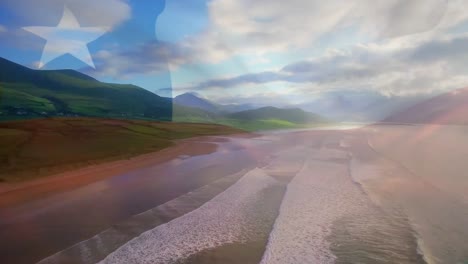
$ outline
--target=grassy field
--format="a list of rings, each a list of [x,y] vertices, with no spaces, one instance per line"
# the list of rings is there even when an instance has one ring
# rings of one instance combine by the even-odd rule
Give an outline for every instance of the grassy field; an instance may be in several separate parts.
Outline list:
[[[312,127],[331,123],[331,122],[315,114],[305,112],[299,109],[283,109],[271,107],[267,107],[251,110],[234,113],[218,114],[211,113],[200,109],[181,106],[175,104],[173,110],[173,121],[178,122],[184,122],[207,123],[219,124],[237,128],[248,131],[256,131],[282,129],[291,129]]]
[[[305,128],[329,124],[330,122],[326,123],[326,122],[311,124],[299,124],[279,119],[273,119],[247,120],[243,120],[228,118],[218,118],[210,120],[205,119],[196,117],[191,118],[183,117],[175,117],[174,121],[178,122],[199,123],[210,123],[223,125],[232,127],[244,130],[253,132],[258,131],[273,130],[282,129],[294,129]]]
[[[283,129],[287,129],[300,128],[305,127],[305,125],[299,124],[294,123],[283,120],[275,119],[253,120],[248,120],[226,119],[217,120],[219,124],[230,126],[242,129],[248,131],[257,131],[268,130]]]
[[[174,145],[174,140],[198,136],[228,134],[243,132],[242,130],[214,124],[178,123],[109,119],[81,118],[50,118],[18,121],[0,122],[0,181],[11,182],[40,177],[61,171],[80,167],[101,162],[131,157],[137,155],[156,151]]]

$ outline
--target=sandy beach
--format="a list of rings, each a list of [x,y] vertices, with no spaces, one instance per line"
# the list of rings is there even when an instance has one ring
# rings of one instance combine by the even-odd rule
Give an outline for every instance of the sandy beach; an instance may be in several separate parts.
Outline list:
[[[10,184],[2,183],[0,187],[0,232],[4,238],[0,252],[0,259],[16,263],[28,263],[35,262],[55,252],[63,249],[102,231],[113,224],[123,221],[135,214],[163,203],[207,184],[225,175],[242,170],[242,168],[227,168],[226,173],[216,173],[221,169],[204,168],[202,164],[193,167],[200,167],[204,170],[194,174],[191,179],[184,179],[192,168],[189,166],[174,175],[173,171],[180,163],[184,163],[193,157],[206,156],[216,151],[219,143],[228,140],[222,137],[200,137],[177,141],[175,146],[153,153],[141,155],[127,160],[122,160],[91,166],[29,182]],[[126,186],[119,184],[119,180],[125,181],[130,177],[135,177],[133,186]],[[156,199],[148,199],[144,203],[139,203],[140,199],[145,199],[145,193],[137,193],[144,188],[148,195]],[[121,204],[123,197],[129,198],[126,205]],[[247,135],[233,135],[241,139]],[[152,176],[157,177],[155,181],[147,178]],[[103,193],[105,189],[111,189],[114,191]],[[155,174],[150,173],[152,169],[157,170]],[[156,194],[153,186],[158,186]],[[134,202],[129,201],[139,195]],[[128,187],[130,192],[122,191]],[[152,183],[145,186],[148,180]]]
[[[182,141],[174,148],[128,160],[98,166],[85,173],[51,178],[40,184],[33,184],[0,194],[10,199],[0,210],[0,231],[2,235],[0,258],[13,263],[164,263],[303,263],[312,260],[316,263],[462,263],[468,259],[468,228],[464,224],[468,218],[466,165],[463,161],[466,156],[468,128],[451,126],[375,125],[350,130],[313,130],[265,132],[254,137],[237,137],[229,136],[202,138]],[[57,183],[58,187],[43,187],[48,181]],[[68,179],[76,179],[78,183],[67,185]],[[101,174],[95,172],[98,167],[107,171]],[[33,195],[25,195],[28,188]]]
[[[175,146],[154,153],[144,154],[124,160],[119,160],[96,165],[92,165],[79,169],[58,174],[35,180],[18,183],[0,183],[0,207],[9,207],[18,203],[28,201],[80,187],[106,178],[151,165],[159,164],[183,156],[193,156],[207,154],[216,151],[216,144],[202,141],[209,141],[209,138],[196,138],[194,139],[178,141]]]

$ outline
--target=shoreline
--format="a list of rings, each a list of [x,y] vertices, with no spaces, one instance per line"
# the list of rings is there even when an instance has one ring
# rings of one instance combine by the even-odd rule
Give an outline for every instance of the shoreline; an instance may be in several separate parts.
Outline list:
[[[288,262],[288,258],[325,260],[334,259],[338,262],[356,262],[371,263],[375,260],[397,260],[401,263],[424,263],[432,256],[442,262],[452,262],[466,259],[466,229],[462,223],[468,212],[461,195],[466,182],[464,177],[466,148],[459,141],[466,136],[466,129],[441,129],[428,134],[428,127],[371,126],[349,131],[315,131],[265,135],[243,134],[196,137],[175,141],[176,145],[160,151],[121,161],[113,167],[108,164],[102,164],[100,173],[89,172],[91,178],[113,169],[121,174],[31,202],[24,202],[0,212],[2,223],[4,258],[13,263],[29,263],[43,259],[59,259],[69,263],[82,263],[89,258],[90,262],[132,259],[172,258],[181,249],[190,251],[191,256],[176,263],[237,263],[239,252],[244,252],[245,262],[255,259],[255,264],[263,251],[263,262]],[[270,198],[257,199],[263,184],[269,185],[272,181],[264,179],[263,173],[288,190],[281,201],[274,203],[280,206],[274,225],[262,234],[258,233],[268,214],[264,201],[272,202]],[[264,172],[246,177],[243,170]],[[457,248],[457,254],[446,254],[448,247]],[[145,258],[133,251],[140,248],[145,250]],[[12,192],[28,196],[27,189]],[[295,234],[295,226],[304,226],[300,233]],[[427,173],[439,167],[445,174],[435,170],[433,176]],[[61,182],[81,180],[82,175]],[[57,184],[44,178],[45,186]],[[258,239],[268,233],[268,242]],[[294,241],[307,241],[311,244],[294,244]],[[46,187],[35,185],[31,189],[42,190]],[[442,158],[438,153],[447,153]],[[125,168],[134,172],[125,173]]]
[[[132,234],[133,220],[126,221],[132,217],[162,205],[170,201],[230,175],[241,172],[241,168],[250,168],[254,166],[254,157],[237,154],[238,149],[226,152],[220,151],[224,145],[231,146],[231,138],[252,138],[252,134],[239,133],[229,135],[201,136],[175,141],[176,145],[160,151],[121,161],[104,164],[62,175],[27,184],[21,188],[0,194],[0,232],[2,236],[0,259],[10,263],[34,263],[85,240],[89,239],[119,223],[129,223],[127,230]],[[160,214],[160,220],[169,220],[167,216],[177,216],[177,212],[169,208],[168,214]],[[201,195],[197,201],[201,202],[211,198],[211,195]],[[216,185],[213,191],[221,191],[225,188]],[[141,224],[135,227],[140,230]]]
[[[26,202],[71,190],[120,174],[145,168],[145,167],[158,165],[171,160],[187,156],[191,157],[195,156],[211,154],[217,150],[220,136],[201,136],[185,139],[175,140],[174,145],[157,151],[139,155],[125,159],[119,159],[90,165],[76,169],[72,169],[40,178],[28,181],[15,183],[0,183],[0,208],[7,208],[21,203]],[[229,135],[236,137],[246,135]]]
[[[71,264],[88,263],[97,263],[116,250],[131,240],[136,236],[144,233],[159,226],[167,223],[190,212],[195,210],[224,191],[244,176],[247,171],[245,170],[214,181],[208,184],[160,205],[138,214],[134,215],[123,221],[115,224],[94,236],[79,242],[63,250],[57,252],[39,261],[38,264],[45,263],[67,263]],[[86,255],[81,254],[84,250],[90,253]],[[105,244],[105,247],[99,247],[100,244]],[[176,208],[179,210],[170,210]]]

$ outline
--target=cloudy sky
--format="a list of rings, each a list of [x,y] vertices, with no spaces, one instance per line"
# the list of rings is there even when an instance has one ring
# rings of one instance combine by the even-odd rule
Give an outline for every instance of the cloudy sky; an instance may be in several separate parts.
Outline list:
[[[194,91],[217,101],[227,103],[263,101],[271,103],[289,102],[300,103],[330,92],[351,91],[378,93],[388,96],[411,96],[421,94],[438,93],[468,86],[468,0],[356,0],[352,1],[332,0],[254,0],[150,0],[3,0],[0,4],[0,56],[30,67],[38,67],[46,41],[22,28],[33,26],[57,26],[62,16],[65,4],[83,27],[105,27],[108,32],[88,45],[95,67],[91,67],[69,55],[61,56],[45,65],[44,69],[73,68],[89,74],[103,81],[133,83],[155,92],[166,95]]]

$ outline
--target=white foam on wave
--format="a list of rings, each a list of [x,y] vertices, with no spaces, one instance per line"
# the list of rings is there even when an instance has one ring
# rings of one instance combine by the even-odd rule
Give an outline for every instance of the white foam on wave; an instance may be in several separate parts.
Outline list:
[[[404,212],[414,233],[418,252],[427,263],[460,263],[468,258],[468,229],[464,228],[468,217],[468,208],[450,193],[445,192],[426,181],[423,175],[416,175],[399,163],[393,160],[377,156],[370,162],[364,162],[357,159],[352,160],[351,172],[353,179],[360,183],[373,202],[391,214],[397,208]]]
[[[225,191],[194,211],[144,233],[133,239],[105,258],[101,263],[169,263],[186,258],[196,253],[225,244],[250,240],[250,236],[255,235],[256,220],[253,216],[258,204],[258,195],[261,191],[278,184],[276,180],[267,175],[260,169],[254,169]]]
[[[330,233],[333,222],[346,214],[359,212],[366,203],[366,198],[349,178],[347,164],[313,159],[326,156],[345,157],[344,153],[339,154],[333,151],[333,155],[329,150],[323,149],[325,155],[319,155],[316,150],[311,153],[303,168],[289,184],[280,209],[280,213],[275,223],[274,228],[270,235],[269,241],[261,263],[273,264],[278,263],[334,263],[335,257],[329,249],[329,243],[327,239]]]

